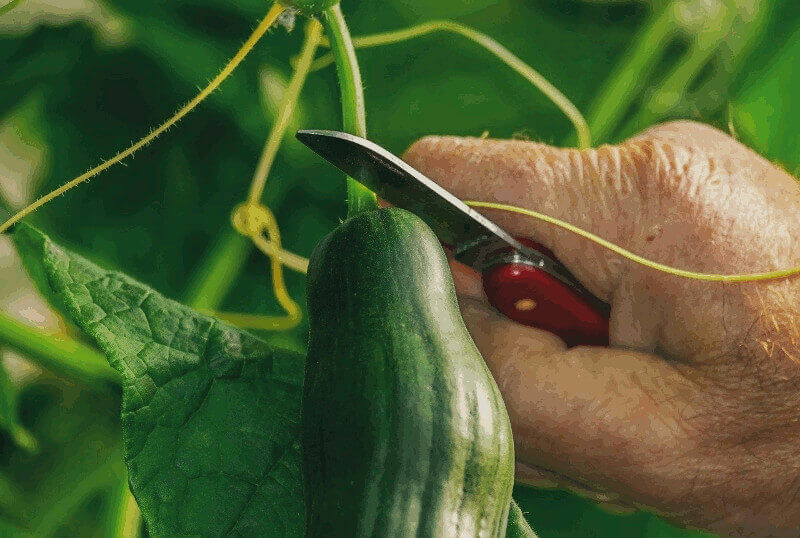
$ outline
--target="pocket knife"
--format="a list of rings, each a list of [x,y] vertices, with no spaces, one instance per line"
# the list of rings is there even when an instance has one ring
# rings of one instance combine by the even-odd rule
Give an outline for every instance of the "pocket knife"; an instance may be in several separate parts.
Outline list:
[[[296,136],[301,142],[349,176],[356,179],[392,205],[413,212],[430,227],[456,260],[469,266],[482,275],[483,287],[489,302],[506,317],[522,324],[552,332],[564,340],[567,345],[608,345],[609,307],[585,288],[548,249],[528,238],[516,238],[398,157],[373,142],[344,132],[324,130],[300,130]]]

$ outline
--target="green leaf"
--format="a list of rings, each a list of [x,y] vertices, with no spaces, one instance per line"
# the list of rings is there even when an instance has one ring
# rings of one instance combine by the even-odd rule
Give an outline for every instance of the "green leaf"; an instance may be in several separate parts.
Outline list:
[[[132,489],[152,535],[201,535],[294,536],[302,534],[304,520],[298,435],[303,362],[301,355],[272,348],[254,336],[187,308],[120,273],[108,271],[62,249],[37,230],[23,224],[16,229],[13,237],[30,271],[45,278],[44,293],[94,339],[123,378],[122,424],[125,453]]]

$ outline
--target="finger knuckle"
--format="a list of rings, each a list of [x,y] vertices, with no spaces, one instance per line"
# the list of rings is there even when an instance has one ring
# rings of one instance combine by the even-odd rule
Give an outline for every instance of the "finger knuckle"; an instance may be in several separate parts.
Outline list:
[[[637,176],[639,189],[645,199],[658,200],[672,204],[679,202],[694,205],[705,202],[705,195],[711,187],[719,186],[721,178],[717,161],[701,148],[689,142],[651,137],[633,139],[623,145],[623,151],[629,152],[634,156],[639,172]]]

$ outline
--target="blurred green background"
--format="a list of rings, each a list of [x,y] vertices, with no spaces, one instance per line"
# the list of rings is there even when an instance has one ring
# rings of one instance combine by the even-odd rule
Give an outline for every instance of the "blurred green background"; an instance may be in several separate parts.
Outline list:
[[[489,34],[541,72],[583,111],[595,133],[595,143],[614,142],[665,118],[691,118],[719,125],[795,173],[800,162],[800,101],[791,97],[800,84],[800,4],[792,0],[689,0],[638,2],[590,0],[342,0],[354,36],[394,29],[438,18],[451,18]],[[116,153],[166,118],[218,72],[267,10],[267,0],[26,0],[0,17],[0,215],[5,215]],[[231,209],[244,198],[259,154],[302,39],[302,19],[292,33],[280,27],[268,35],[229,81],[182,124],[127,162],[53,202],[29,219],[62,243],[104,265],[124,271],[169,295],[200,307],[269,314],[281,312],[269,285],[267,262],[234,234],[228,222]],[[35,450],[0,432],[0,535],[109,536],[113,517],[108,508],[125,480],[119,445],[118,393],[84,389],[39,367],[0,343],[0,426],[19,422],[36,440]],[[359,52],[366,91],[368,126],[372,139],[399,153],[421,135],[440,134],[530,138],[556,144],[575,144],[570,124],[546,98],[487,53],[461,38],[438,34],[401,44]],[[344,216],[344,182],[339,175],[292,139],[286,140],[270,177],[264,201],[277,213],[286,248],[304,255]],[[515,495],[541,537],[691,536],[646,513],[616,515],[572,494],[518,487]],[[0,239],[0,310],[51,333],[72,332],[34,293],[8,243]],[[294,127],[335,128],[341,124],[335,72],[330,68],[311,74],[294,119]],[[212,259],[222,264],[231,277],[210,296],[202,290]],[[263,335],[274,342],[303,350],[306,326],[289,333]],[[288,283],[294,298],[304,301],[303,277],[289,272]]]

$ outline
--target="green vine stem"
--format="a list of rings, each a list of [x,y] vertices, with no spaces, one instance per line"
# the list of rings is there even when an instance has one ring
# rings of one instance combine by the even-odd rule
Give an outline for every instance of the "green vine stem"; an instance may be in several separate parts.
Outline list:
[[[4,314],[0,313],[0,342],[21,353],[37,364],[54,372],[71,378],[90,386],[102,386],[106,384],[119,384],[118,374],[113,370],[101,354],[88,346],[71,339],[45,334],[40,331]]]
[[[329,40],[333,57],[337,67],[337,71],[341,93],[343,113],[343,131],[366,138],[366,125],[363,87],[359,68],[352,39],[342,13],[338,4],[322,12],[321,19]],[[348,177],[347,184],[348,216],[351,217],[363,212],[377,208],[377,200],[374,193],[353,179]]]
[[[494,39],[472,28],[453,21],[441,20],[424,23],[404,29],[353,38],[354,48],[365,48],[393,44],[412,39],[436,32],[446,32],[459,35],[479,45],[491,53],[537,88],[561,110],[573,125],[577,133],[579,146],[583,148],[590,147],[592,142],[591,132],[583,116],[574,104],[542,75]],[[320,69],[330,64],[334,59],[335,50],[333,54],[327,54],[317,59],[312,66],[312,70]]]
[[[256,204],[260,202],[268,176],[295,109],[300,93],[309,73],[314,57],[322,36],[322,27],[317,20],[311,18],[306,27],[306,37],[293,75],[280,104],[280,109],[272,129],[269,134],[254,175],[248,199],[249,204]]]

